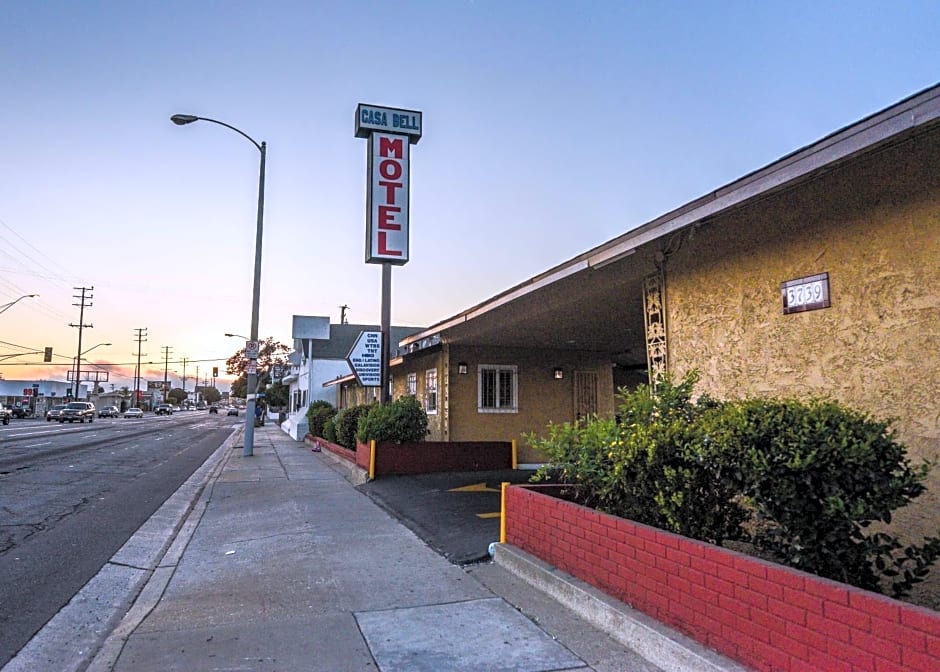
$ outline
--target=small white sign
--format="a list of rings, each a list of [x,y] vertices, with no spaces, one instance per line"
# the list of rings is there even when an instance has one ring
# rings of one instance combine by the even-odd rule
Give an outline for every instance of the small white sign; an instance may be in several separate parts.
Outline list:
[[[247,363],[246,373],[250,375],[251,374],[257,374],[257,363],[256,359],[250,359]]]
[[[376,387],[381,386],[381,357],[382,345],[381,332],[363,330],[347,356],[347,360],[361,385],[365,387]]]
[[[245,354],[246,358],[254,360],[259,358],[259,341],[255,340],[255,341],[246,341]]]

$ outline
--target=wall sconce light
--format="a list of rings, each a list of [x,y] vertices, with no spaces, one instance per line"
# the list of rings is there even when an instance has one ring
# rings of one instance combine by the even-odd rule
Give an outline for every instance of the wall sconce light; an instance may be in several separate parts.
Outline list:
[[[463,375],[467,374],[468,372],[468,364],[465,362],[459,362],[457,366],[458,370],[458,374]]]
[[[559,379],[563,379],[564,375],[564,373],[563,369],[559,367],[555,367],[553,371],[554,379],[559,380]]]

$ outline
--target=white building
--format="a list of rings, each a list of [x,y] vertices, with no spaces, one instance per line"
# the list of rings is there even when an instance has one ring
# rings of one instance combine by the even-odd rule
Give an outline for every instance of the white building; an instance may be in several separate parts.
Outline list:
[[[296,440],[303,440],[308,430],[306,411],[314,400],[323,400],[336,405],[336,390],[323,385],[352,373],[346,358],[362,331],[380,331],[381,327],[377,325],[349,324],[329,324],[329,317],[294,316],[293,326],[294,350],[288,358],[290,369],[288,375],[283,378],[282,383],[290,387],[288,417],[280,426]],[[391,326],[392,357],[400,340],[423,329],[420,327],[402,327]]]

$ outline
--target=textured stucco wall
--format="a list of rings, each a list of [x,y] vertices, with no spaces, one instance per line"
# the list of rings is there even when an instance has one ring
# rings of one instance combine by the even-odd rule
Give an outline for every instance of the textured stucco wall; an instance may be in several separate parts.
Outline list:
[[[541,463],[546,457],[526,445],[521,435],[531,432],[542,434],[550,421],[557,423],[574,420],[574,370],[593,371],[597,373],[598,414],[609,414],[613,412],[613,383],[610,360],[595,353],[456,346],[450,345],[450,441],[518,440],[520,463]],[[482,365],[514,365],[518,367],[518,413],[480,413],[477,409],[477,366]],[[553,370],[557,365],[565,370],[565,378],[558,380],[553,379]],[[468,374],[458,375],[458,362],[467,362]]]
[[[934,132],[833,171],[801,186],[704,225],[685,237],[682,247],[666,261],[670,370],[679,375],[695,367],[702,372],[701,390],[723,398],[750,396],[830,397],[883,419],[896,418],[896,430],[913,458],[936,458],[940,452],[940,170],[940,132]],[[789,315],[782,314],[780,282],[828,271],[832,304],[831,308]],[[937,530],[940,469],[935,469],[930,481],[932,493],[917,505],[913,526]]]

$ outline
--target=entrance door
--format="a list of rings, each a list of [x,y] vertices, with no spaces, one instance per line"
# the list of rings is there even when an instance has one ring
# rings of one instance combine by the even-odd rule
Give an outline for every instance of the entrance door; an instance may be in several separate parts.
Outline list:
[[[598,409],[597,394],[597,373],[593,371],[574,371],[574,407],[576,420],[582,420],[597,414]]]

